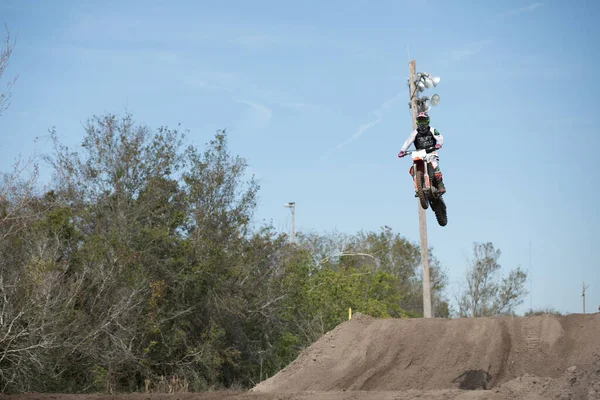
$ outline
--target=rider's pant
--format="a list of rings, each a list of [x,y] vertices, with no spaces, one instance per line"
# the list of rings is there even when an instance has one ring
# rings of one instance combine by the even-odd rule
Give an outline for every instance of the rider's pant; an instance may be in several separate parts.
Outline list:
[[[436,152],[433,152],[426,154],[426,162],[431,164],[434,170],[435,178],[439,180],[442,178],[442,174],[440,169],[439,168],[439,158],[437,153]]]
[[[434,169],[437,169],[439,165],[439,158],[436,152],[434,152],[426,154],[426,161],[432,165]]]

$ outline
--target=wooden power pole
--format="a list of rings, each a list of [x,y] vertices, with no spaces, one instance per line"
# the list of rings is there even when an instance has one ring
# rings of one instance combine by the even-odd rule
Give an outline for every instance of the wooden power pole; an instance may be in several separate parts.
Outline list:
[[[417,200],[419,221],[420,249],[422,266],[423,286],[423,314],[424,318],[432,318],[432,313],[431,291],[430,280],[430,273],[428,255],[427,228],[426,217],[426,211],[421,207],[418,197]],[[409,92],[412,114],[412,123],[413,129],[417,129],[416,118],[418,114],[417,100],[418,94],[415,84],[416,64],[415,60],[411,60],[409,63]]]

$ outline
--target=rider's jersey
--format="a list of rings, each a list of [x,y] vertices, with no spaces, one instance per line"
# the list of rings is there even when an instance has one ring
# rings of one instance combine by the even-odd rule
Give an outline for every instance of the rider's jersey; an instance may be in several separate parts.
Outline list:
[[[444,140],[443,136],[439,132],[438,130],[432,127],[428,127],[430,128],[424,132],[418,132],[417,130],[413,130],[406,141],[404,143],[400,151],[406,151],[410,145],[414,143],[416,149],[419,150],[435,146],[437,144],[443,147]]]

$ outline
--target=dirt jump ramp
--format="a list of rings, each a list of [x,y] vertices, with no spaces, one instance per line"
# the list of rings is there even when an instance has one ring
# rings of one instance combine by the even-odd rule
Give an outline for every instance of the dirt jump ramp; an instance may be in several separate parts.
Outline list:
[[[592,371],[600,377],[599,357],[600,349],[600,314],[574,314],[560,317],[554,316],[447,319],[377,319],[359,314],[329,332],[307,349],[290,365],[252,389],[252,393],[278,393],[364,391],[396,392],[414,390],[459,389],[492,389],[504,385],[506,393],[513,386],[521,384],[531,377],[546,379],[565,379],[566,371]]]

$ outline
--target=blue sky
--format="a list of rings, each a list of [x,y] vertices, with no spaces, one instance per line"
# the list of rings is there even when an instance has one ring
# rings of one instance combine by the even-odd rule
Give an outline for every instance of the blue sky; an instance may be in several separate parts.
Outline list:
[[[84,1],[0,0],[0,19],[18,39],[4,82],[18,73],[11,106],[0,118],[0,169],[7,171],[18,153],[49,152],[48,129],[55,126],[62,141],[76,147],[83,138],[82,123],[94,114],[132,112],[137,121],[155,127],[180,123],[190,131],[190,141],[201,146],[220,128],[228,129],[231,150],[245,157],[262,185],[256,221],[271,220],[282,232],[290,229],[290,213],[283,203],[296,201],[296,230],[353,233],[362,230],[378,230],[383,224],[414,241],[418,241],[417,204],[408,172],[410,161],[396,156],[411,127],[406,84],[409,56],[417,61],[417,69],[442,77],[436,91],[442,102],[431,110],[432,124],[446,136],[440,164],[446,185],[449,225],[440,228],[428,209],[429,243],[450,275],[450,295],[459,288],[473,241],[490,241],[501,250],[504,273],[518,265],[529,269],[528,248],[532,243],[532,293],[518,310],[549,306],[564,312],[581,312],[581,281],[588,283],[587,311],[594,311],[600,303],[600,263],[593,248],[600,214],[595,207],[600,170],[593,152],[600,142],[595,109],[600,88],[597,78],[600,3],[592,0],[564,1],[507,0],[503,1],[312,1],[172,1]]]

